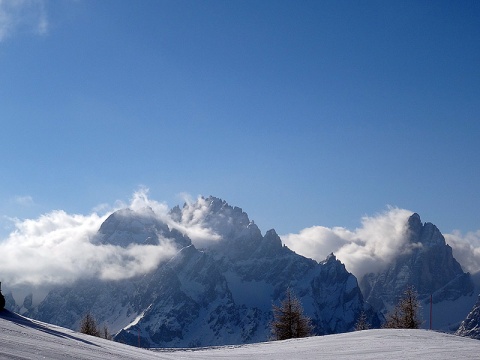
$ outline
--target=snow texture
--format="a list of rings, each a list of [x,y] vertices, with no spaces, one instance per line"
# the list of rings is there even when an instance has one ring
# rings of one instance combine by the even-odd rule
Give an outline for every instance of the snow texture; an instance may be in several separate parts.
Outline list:
[[[189,359],[208,360],[223,359],[236,360],[253,359],[272,360],[293,359],[312,360],[320,358],[324,360],[385,360],[421,359],[426,360],[477,359],[480,351],[480,341],[472,339],[423,330],[370,330],[341,334],[245,345],[216,347],[197,349],[166,349],[146,350],[78,333],[71,330],[29,319],[8,311],[2,311],[0,317],[0,359],[30,360],[45,359],[55,360],[66,359],[90,360],[105,359],[131,360],[135,359],[154,360],[172,360]]]

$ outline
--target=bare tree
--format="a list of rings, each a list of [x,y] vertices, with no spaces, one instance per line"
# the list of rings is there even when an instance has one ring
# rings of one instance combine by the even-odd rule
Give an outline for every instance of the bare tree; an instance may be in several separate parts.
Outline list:
[[[368,322],[366,313],[363,311],[362,311],[355,325],[355,331],[367,330],[370,328],[370,324]]]
[[[111,340],[112,338],[112,337],[106,324],[104,324],[103,328],[102,337],[108,340]]]
[[[273,311],[274,319],[271,325],[273,335],[276,340],[281,340],[293,338],[298,338],[310,336],[312,332],[312,327],[310,318],[309,318],[303,314],[303,309],[300,301],[288,287],[285,298],[279,306],[273,305]]]
[[[403,328],[402,323],[402,316],[400,312],[400,308],[398,304],[397,304],[394,309],[392,309],[387,315],[385,324],[382,326],[385,328]]]
[[[83,318],[81,321],[80,328],[80,332],[86,334],[94,336],[100,337],[100,332],[97,326],[95,319],[91,313],[87,313]]]
[[[400,328],[415,329],[419,328],[422,322],[420,318],[420,304],[418,300],[418,296],[413,286],[409,286],[404,292],[403,297],[399,301],[395,307],[387,316],[386,322],[384,325],[385,328]]]
[[[417,329],[421,326],[422,322],[420,318],[420,303],[418,300],[418,295],[413,286],[410,286],[405,290],[403,299],[401,301],[401,306],[403,314],[403,322],[404,328],[413,329]]]

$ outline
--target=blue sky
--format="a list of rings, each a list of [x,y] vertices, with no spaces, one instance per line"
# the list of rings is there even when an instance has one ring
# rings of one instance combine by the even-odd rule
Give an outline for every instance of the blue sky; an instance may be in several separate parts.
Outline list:
[[[9,226],[6,217],[30,218],[60,208],[69,213],[87,214],[100,204],[128,200],[141,185],[150,188],[149,196],[170,206],[183,203],[181,193],[214,195],[243,208],[264,232],[274,227],[281,235],[315,225],[358,227],[363,216],[381,212],[389,205],[418,212],[424,221],[434,222],[445,233],[457,228],[463,232],[480,230],[480,1],[120,1],[31,1],[0,1],[0,214],[4,228]]]

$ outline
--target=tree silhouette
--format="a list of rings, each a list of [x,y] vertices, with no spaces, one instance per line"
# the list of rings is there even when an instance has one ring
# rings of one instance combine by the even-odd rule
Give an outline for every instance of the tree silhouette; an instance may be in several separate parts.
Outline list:
[[[420,308],[420,304],[417,298],[418,296],[413,286],[409,286],[404,292],[403,297],[399,301],[395,307],[387,316],[386,322],[384,326],[386,328],[397,328],[418,329],[422,322],[420,318],[419,312]]]
[[[273,313],[274,319],[271,325],[273,335],[276,340],[281,340],[293,338],[298,338],[310,336],[312,332],[312,327],[310,318],[309,318],[303,314],[303,309],[299,299],[295,295],[288,287],[285,298],[279,306],[273,305]]]
[[[99,337],[100,336],[100,332],[97,326],[95,319],[92,314],[88,313],[83,317],[83,318],[80,325],[80,332],[85,334]]]
[[[363,311],[362,311],[355,325],[355,331],[367,330],[370,328],[370,324],[368,322],[366,313]]]

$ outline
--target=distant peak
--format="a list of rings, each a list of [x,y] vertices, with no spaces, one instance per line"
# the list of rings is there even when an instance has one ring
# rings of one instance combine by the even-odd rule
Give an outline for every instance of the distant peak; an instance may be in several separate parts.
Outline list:
[[[330,253],[326,258],[326,259],[319,263],[325,264],[323,265],[332,264],[338,262],[338,261],[334,253]]]
[[[277,237],[278,235],[274,229],[271,229],[267,231],[265,235],[265,237]]]
[[[417,228],[422,227],[422,222],[419,214],[418,213],[414,213],[409,217],[408,222],[409,227],[414,229]]]
[[[416,213],[414,213],[410,216],[409,221],[421,222],[421,219],[419,214],[415,212]]]
[[[439,229],[433,224],[429,222],[423,224],[418,213],[413,213],[408,220],[408,227],[410,234],[410,243],[421,243],[425,245],[445,245],[445,240]]]

